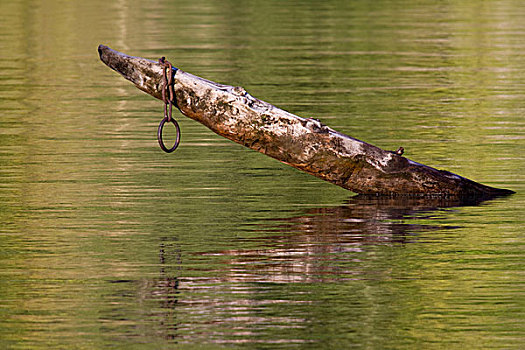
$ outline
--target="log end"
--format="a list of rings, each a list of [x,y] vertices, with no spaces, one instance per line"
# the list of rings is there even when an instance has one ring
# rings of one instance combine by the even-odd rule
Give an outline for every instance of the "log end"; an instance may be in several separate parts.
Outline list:
[[[136,87],[145,92],[159,99],[162,99],[162,93],[160,85],[163,74],[163,67],[157,62],[143,58],[130,56],[112,49],[105,45],[100,44],[98,47],[99,56],[102,62],[112,69],[119,73],[125,78],[135,84]],[[173,67],[174,75],[178,68]]]
[[[100,44],[98,47],[99,56],[102,62],[112,69],[118,72],[122,75],[128,80],[132,81],[130,78],[133,74],[135,67],[129,63],[132,57],[116,51],[112,49],[107,46]]]

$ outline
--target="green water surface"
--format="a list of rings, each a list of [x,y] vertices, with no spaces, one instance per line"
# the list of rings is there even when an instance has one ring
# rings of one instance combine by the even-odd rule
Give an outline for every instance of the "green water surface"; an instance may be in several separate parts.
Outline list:
[[[525,163],[525,4],[522,0],[453,1],[213,1],[209,0],[177,1],[45,1],[1,0],[0,5],[0,349],[85,349],[246,348],[269,349],[525,349],[524,251]],[[100,43],[131,55],[156,59],[164,55],[180,69],[224,84],[244,86],[250,94],[300,116],[317,118],[334,129],[388,150],[404,146],[407,158],[493,186],[513,189],[517,194],[477,204],[442,201],[366,200],[215,135],[205,127],[177,113],[183,138],[178,151],[168,156],[157,147],[156,128],[162,116],[162,104],[139,90],[100,62],[96,48]]]

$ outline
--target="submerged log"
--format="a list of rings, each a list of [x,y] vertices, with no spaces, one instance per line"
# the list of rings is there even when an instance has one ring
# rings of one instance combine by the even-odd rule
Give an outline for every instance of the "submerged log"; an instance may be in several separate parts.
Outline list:
[[[253,97],[242,88],[219,84],[174,68],[174,75],[176,102],[182,114],[201,123],[219,135],[276,159],[282,162],[322,179],[357,193],[372,195],[407,196],[474,197],[489,197],[514,193],[513,191],[486,186],[452,173],[420,164],[401,156],[402,152],[390,152],[338,132],[315,119],[299,117]],[[101,44],[98,49],[101,60],[108,66],[119,73],[141,90],[158,99],[162,99],[162,83],[163,69],[159,63],[143,58],[126,55]]]

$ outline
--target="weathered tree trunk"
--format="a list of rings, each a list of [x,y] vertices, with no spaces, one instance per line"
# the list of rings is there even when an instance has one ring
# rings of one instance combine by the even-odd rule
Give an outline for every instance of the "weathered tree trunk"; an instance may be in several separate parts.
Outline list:
[[[179,69],[174,69],[175,93],[178,106],[183,114],[203,124],[216,133],[238,143],[267,155],[303,171],[357,193],[379,195],[423,196],[482,197],[514,193],[509,190],[492,188],[467,179],[449,172],[439,170],[417,163],[397,154],[384,150],[331,129],[317,120],[301,118],[251,96],[241,87],[233,87],[212,82],[185,72]],[[158,99],[162,99],[161,87],[163,69],[159,63],[139,57],[130,57],[101,44],[98,49],[101,60],[107,65],[135,84],[140,89]]]

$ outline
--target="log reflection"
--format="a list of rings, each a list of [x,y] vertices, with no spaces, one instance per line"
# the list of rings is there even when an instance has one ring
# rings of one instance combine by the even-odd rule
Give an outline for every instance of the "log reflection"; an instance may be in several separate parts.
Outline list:
[[[389,198],[358,196],[351,198],[344,206],[310,209],[300,215],[278,219],[272,219],[257,228],[261,233],[260,240],[264,242],[261,248],[223,251],[218,254],[230,256],[229,272],[226,279],[230,282],[275,282],[279,283],[331,281],[356,278],[365,278],[372,268],[365,262],[370,259],[369,253],[375,250],[374,246],[381,245],[407,244],[421,232],[444,230],[458,227],[437,222],[442,212],[446,208],[480,204],[483,200],[459,200],[411,198]],[[429,225],[428,220],[434,221]]]
[[[311,300],[275,299],[268,294],[266,283],[326,283],[357,279],[357,285],[366,284],[369,279],[390,279],[393,268],[390,254],[397,254],[381,246],[403,246],[412,242],[418,242],[417,237],[425,232],[456,228],[446,224],[446,208],[480,204],[481,201],[452,201],[441,199],[409,199],[371,198],[359,196],[350,199],[342,206],[310,209],[292,217],[271,219],[258,224],[252,230],[252,234],[232,242],[231,246],[255,247],[215,251],[212,246],[209,251],[190,254],[186,260],[204,260],[217,272],[212,274],[188,276],[188,271],[184,272],[185,277],[178,278],[173,275],[180,272],[167,273],[167,269],[162,268],[160,278],[149,282],[149,290],[161,304],[161,332],[165,338],[183,341],[198,337],[194,332],[186,333],[188,322],[198,329],[204,340],[215,342],[209,337],[213,334],[217,341],[235,342],[245,340],[253,336],[254,329],[272,328],[303,327],[306,320],[300,317],[292,319],[260,314],[260,308],[278,308],[281,303],[293,308],[294,303],[311,303]],[[168,252],[168,247],[163,243],[160,251],[161,263],[183,270],[185,265],[193,262],[180,260],[180,252]],[[168,253],[177,258],[169,264],[165,258]],[[224,340],[225,335],[240,338]]]

